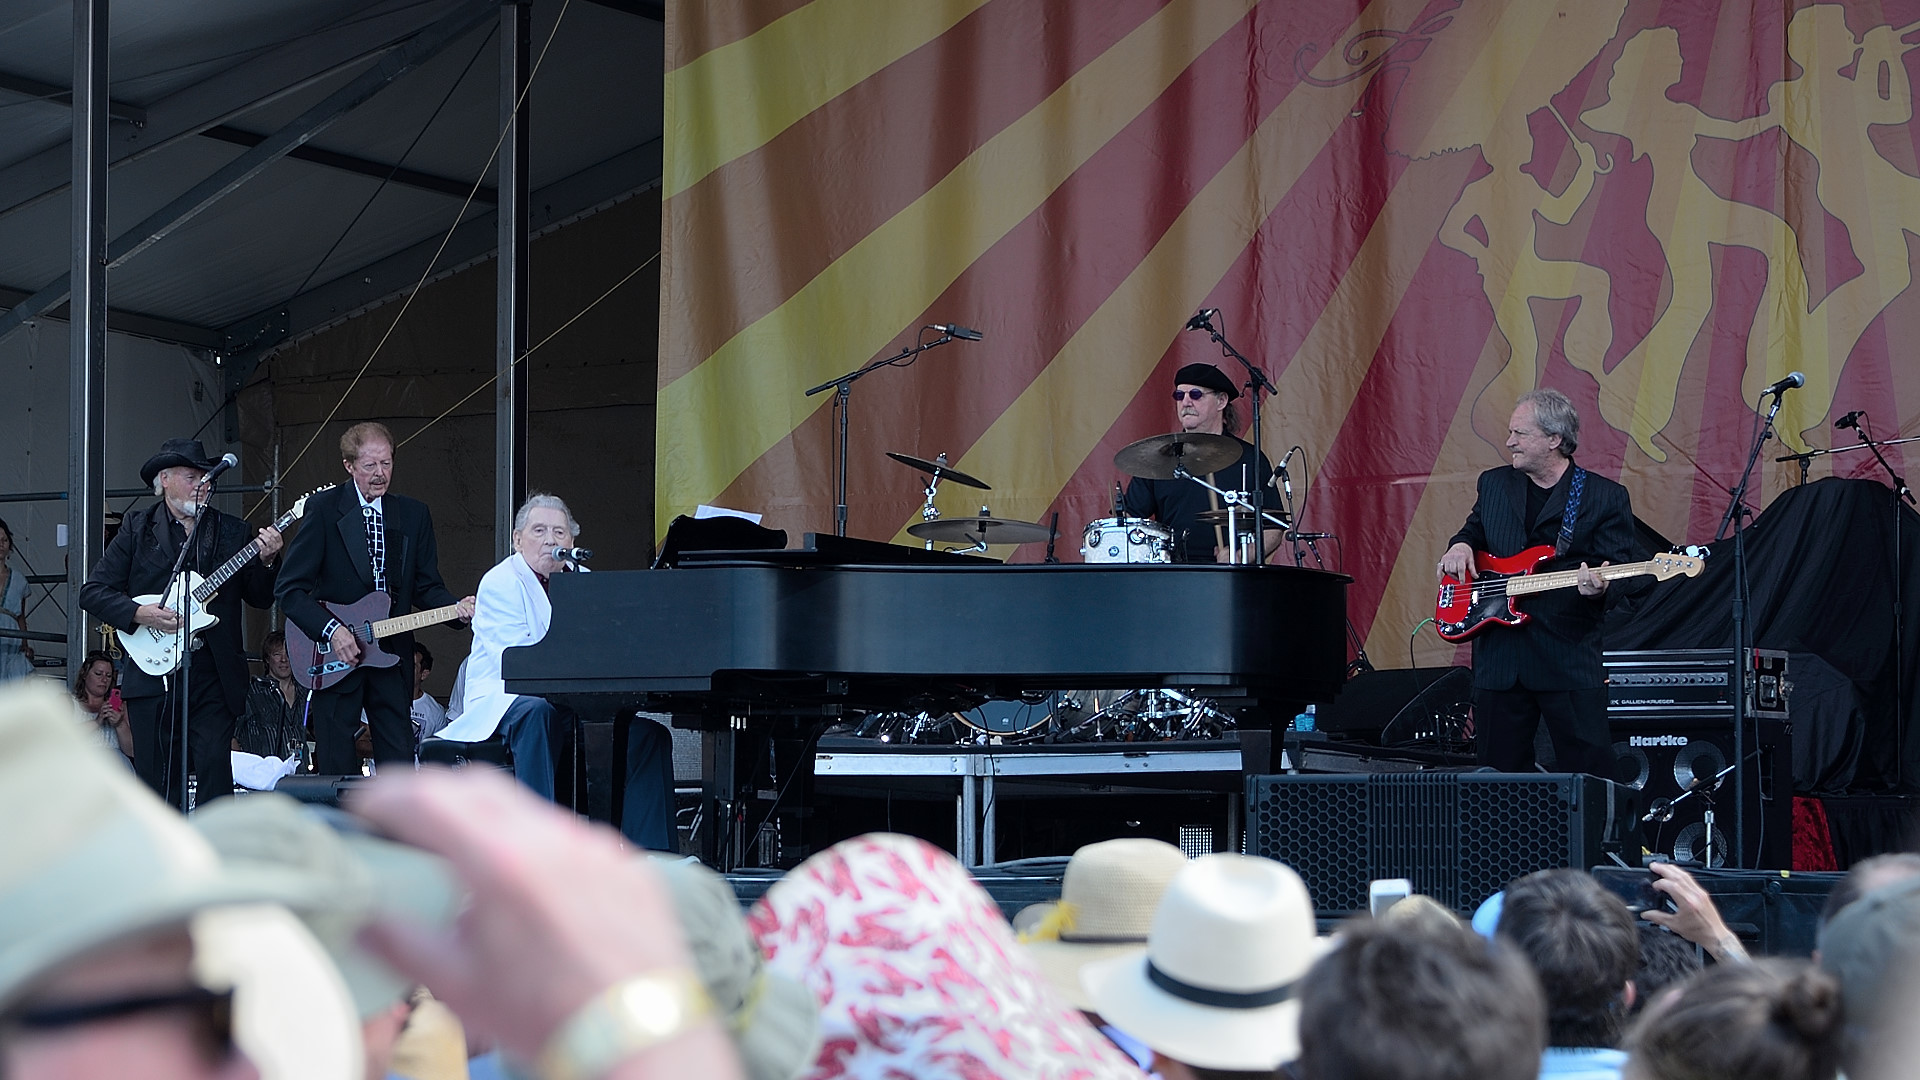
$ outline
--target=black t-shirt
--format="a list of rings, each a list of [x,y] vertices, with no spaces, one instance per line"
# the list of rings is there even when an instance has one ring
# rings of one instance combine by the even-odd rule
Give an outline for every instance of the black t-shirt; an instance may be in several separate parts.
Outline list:
[[[1123,504],[1127,516],[1154,518],[1174,531],[1175,561],[1193,563],[1215,563],[1215,546],[1226,541],[1226,526],[1202,525],[1198,520],[1199,513],[1223,507],[1217,495],[1190,479],[1160,480],[1133,478],[1127,489]],[[1250,484],[1265,478],[1261,504],[1270,512],[1276,512],[1283,506],[1273,478],[1273,465],[1264,453],[1256,455],[1252,445],[1240,440],[1243,452],[1237,462],[1205,478],[1210,484],[1228,491],[1250,491]]]
[[[1526,499],[1525,520],[1529,527],[1529,542],[1535,544],[1553,541],[1538,539],[1536,535],[1540,530],[1535,524],[1553,492],[1562,484],[1569,483],[1572,470],[1571,465],[1563,474],[1560,481],[1549,487],[1541,487],[1529,477],[1526,482]],[[1555,537],[1552,539],[1557,539],[1558,527],[1558,518],[1554,524]]]

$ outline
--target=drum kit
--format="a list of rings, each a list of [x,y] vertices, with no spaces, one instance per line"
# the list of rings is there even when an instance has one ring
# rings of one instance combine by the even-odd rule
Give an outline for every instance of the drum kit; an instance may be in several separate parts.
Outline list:
[[[1138,742],[1217,738],[1235,727],[1235,718],[1211,701],[1172,688],[1078,690],[1057,695],[1046,712],[1033,707],[1017,710],[1014,718],[989,716],[985,710],[873,713],[852,726],[850,734],[896,744]],[[1114,457],[1115,468],[1128,476],[1161,480],[1190,479],[1220,496],[1221,509],[1200,514],[1200,524],[1225,527],[1233,538],[1234,562],[1254,563],[1255,511],[1247,494],[1218,488],[1202,479],[1239,461],[1243,444],[1228,435],[1183,432],[1144,438],[1121,449]],[[944,518],[935,501],[942,481],[984,491],[992,490],[988,483],[954,467],[944,452],[931,459],[890,451],[887,456],[925,476],[923,519],[906,530],[931,550],[937,544],[966,544],[948,550],[964,553],[983,552],[992,546],[1054,541],[1056,532],[1046,524],[996,517],[985,504],[975,516]],[[1117,493],[1113,515],[1087,523],[1080,552],[1085,563],[1171,565],[1177,556],[1174,533],[1161,521],[1127,516]],[[1270,528],[1288,528],[1284,514],[1262,513]]]

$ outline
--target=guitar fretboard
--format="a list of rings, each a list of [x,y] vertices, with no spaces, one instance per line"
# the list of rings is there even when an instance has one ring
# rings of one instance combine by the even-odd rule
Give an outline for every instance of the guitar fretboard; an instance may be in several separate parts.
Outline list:
[[[456,618],[457,604],[393,617],[368,624],[356,632],[356,636],[364,640],[371,640],[398,633],[408,632],[450,621]]]
[[[1577,586],[1579,578],[1578,568],[1506,578],[1506,592],[1510,595],[1530,594]],[[1657,559],[1643,562],[1590,568],[1596,575],[1605,580],[1611,581],[1631,577],[1659,573],[1660,563]]]

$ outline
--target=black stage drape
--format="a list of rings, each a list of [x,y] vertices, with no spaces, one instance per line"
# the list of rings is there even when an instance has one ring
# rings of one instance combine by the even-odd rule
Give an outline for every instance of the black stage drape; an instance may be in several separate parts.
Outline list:
[[[1784,491],[1748,528],[1746,537],[1752,635],[1756,647],[1788,651],[1797,793],[1828,796],[1920,793],[1920,741],[1901,729],[1896,697],[1896,669],[1904,676],[1905,717],[1909,730],[1920,711],[1920,515],[1898,502],[1888,485],[1868,480],[1825,479]],[[1608,649],[1725,648],[1732,646],[1733,541],[1716,543],[1700,578],[1667,580],[1614,606],[1606,621]],[[1896,599],[1904,626],[1903,655],[1896,655]],[[1895,520],[1900,527],[1899,578],[1895,574]]]

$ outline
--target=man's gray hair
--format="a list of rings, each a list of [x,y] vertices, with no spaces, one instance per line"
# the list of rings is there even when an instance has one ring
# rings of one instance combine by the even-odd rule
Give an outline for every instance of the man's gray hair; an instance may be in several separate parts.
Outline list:
[[[1532,403],[1535,421],[1545,436],[1559,436],[1561,440],[1559,449],[1563,456],[1571,458],[1577,450],[1579,440],[1580,420],[1577,410],[1562,392],[1552,389],[1537,389],[1520,396],[1519,403]]]
[[[529,496],[516,512],[513,522],[512,531],[517,534],[525,528],[531,512],[540,509],[557,510],[565,517],[570,538],[577,539],[580,533],[580,527],[565,502],[557,496],[544,493],[536,493]]]

